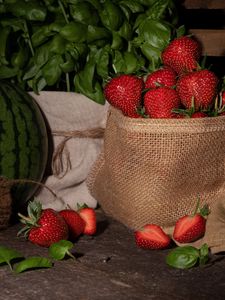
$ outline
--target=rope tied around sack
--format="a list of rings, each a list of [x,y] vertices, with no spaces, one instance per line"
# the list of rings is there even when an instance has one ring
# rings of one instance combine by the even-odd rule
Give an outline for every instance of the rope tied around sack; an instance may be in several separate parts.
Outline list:
[[[97,127],[97,128],[82,130],[65,131],[61,131],[57,130],[52,132],[53,137],[54,136],[61,136],[65,138],[57,145],[57,146],[53,154],[52,159],[52,169],[53,175],[59,178],[63,178],[72,167],[69,150],[66,148],[66,144],[70,139],[75,138],[85,138],[98,139],[103,138],[105,129],[100,127]],[[63,155],[65,156],[65,162],[64,164]],[[61,177],[58,175],[62,173]]]

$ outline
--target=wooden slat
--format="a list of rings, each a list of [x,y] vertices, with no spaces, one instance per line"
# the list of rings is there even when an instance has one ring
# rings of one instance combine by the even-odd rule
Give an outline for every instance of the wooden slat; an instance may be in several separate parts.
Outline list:
[[[185,0],[181,3],[183,4],[185,8],[190,9],[225,9],[225,0]]]
[[[225,29],[220,30],[216,30],[206,29],[205,30],[201,29],[190,29],[189,32],[193,34],[196,38],[200,40],[200,41],[203,45],[203,54],[209,56],[225,56]]]

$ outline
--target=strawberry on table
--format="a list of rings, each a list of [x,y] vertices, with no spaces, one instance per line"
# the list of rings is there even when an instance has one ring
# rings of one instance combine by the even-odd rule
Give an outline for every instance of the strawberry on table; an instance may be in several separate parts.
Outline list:
[[[105,85],[104,90],[104,95],[107,101],[113,106],[121,110],[123,114],[127,116],[137,118],[141,116],[136,112],[141,103],[142,95],[142,91],[144,87],[144,83],[142,79],[134,75],[123,74],[113,78]]]
[[[59,213],[64,219],[68,227],[69,231],[69,238],[72,240],[76,239],[79,236],[83,233],[85,225],[85,223],[84,221],[79,214],[75,210],[69,209],[63,209],[65,210],[61,210]]]
[[[186,36],[182,36],[177,38],[176,38],[170,42],[168,46],[163,50],[162,55],[162,60],[163,64],[171,67],[172,68],[179,74],[192,71],[197,69],[198,63],[199,60],[201,56],[202,50],[201,44],[196,40],[190,37]]]
[[[177,83],[177,91],[182,103],[186,108],[190,108],[194,102],[195,109],[204,108],[208,108],[212,103],[217,92],[217,88],[219,81],[216,75],[212,71],[204,69],[205,70],[200,70],[189,73],[181,76]]]
[[[85,204],[81,206],[78,206],[78,213],[82,219],[83,219],[85,224],[83,232],[83,234],[88,235],[93,235],[96,233],[97,227],[96,213],[94,209],[90,207],[89,207]]]
[[[171,240],[169,236],[163,231],[161,227],[155,224],[146,224],[143,228],[134,232],[136,245],[141,248],[146,249],[164,249],[169,247]]]
[[[171,110],[179,108],[181,104],[179,96],[176,90],[166,87],[160,87],[147,91],[144,96],[144,101],[145,113],[149,115],[152,118],[172,118],[176,117],[176,114]]]
[[[48,208],[43,210],[41,203],[34,201],[29,203],[28,208],[28,216],[25,216],[19,213],[18,215],[21,217],[21,222],[26,225],[18,232],[18,235],[24,233],[25,237],[27,237],[29,241],[40,246],[49,247],[53,243],[57,242],[61,240],[66,240],[68,237],[68,227],[65,221],[62,216],[60,216],[57,212],[52,209]]]
[[[164,86],[171,87],[171,88],[175,86],[176,85],[177,75],[175,71],[172,68],[168,67],[163,67],[159,69],[154,71],[147,76],[145,83],[145,88],[149,88],[153,89],[157,87]]]
[[[178,219],[175,225],[173,235],[173,239],[178,242],[181,243],[189,243],[197,240],[202,237],[205,233],[206,225],[206,217],[209,213],[209,210],[207,205],[203,206],[203,208],[199,209],[199,198],[197,204],[197,205],[193,214],[191,215],[186,215]]]

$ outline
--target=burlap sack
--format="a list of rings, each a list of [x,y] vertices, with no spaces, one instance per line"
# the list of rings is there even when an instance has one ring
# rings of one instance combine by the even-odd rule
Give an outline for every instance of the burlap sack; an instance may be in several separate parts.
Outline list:
[[[173,226],[178,218],[187,213],[192,213],[196,205],[198,194],[201,200],[201,205],[208,203],[212,210],[219,195],[223,192],[225,185],[225,117],[220,117],[196,119],[139,119],[124,117],[120,111],[111,107],[107,120],[104,139],[104,148],[101,153],[88,176],[87,183],[91,194],[99,203],[105,212],[132,229],[137,229],[148,223],[155,223],[164,227]]]

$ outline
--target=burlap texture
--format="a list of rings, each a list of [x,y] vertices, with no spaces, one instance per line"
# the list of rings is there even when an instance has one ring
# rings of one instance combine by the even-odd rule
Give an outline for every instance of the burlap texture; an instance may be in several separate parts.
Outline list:
[[[212,210],[220,194],[224,191],[225,183],[225,116],[211,118],[193,119],[137,119],[124,117],[121,112],[111,107],[107,120],[104,139],[104,148],[91,170],[87,180],[88,187],[92,195],[98,202],[106,213],[130,228],[137,229],[148,223],[154,223],[166,227],[173,226],[178,218],[186,214],[192,213],[196,205],[198,194],[201,198],[200,205],[207,203]]]

